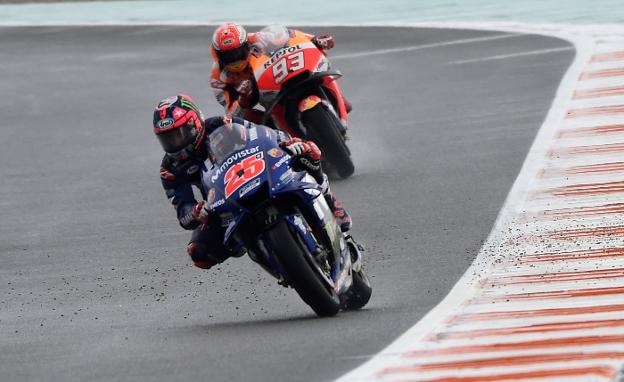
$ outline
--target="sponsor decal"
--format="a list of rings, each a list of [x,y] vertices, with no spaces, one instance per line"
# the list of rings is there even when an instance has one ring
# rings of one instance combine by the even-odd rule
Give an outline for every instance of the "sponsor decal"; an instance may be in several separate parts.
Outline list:
[[[170,106],[172,104],[177,100],[177,96],[173,96],[175,97],[170,97],[162,100],[160,101],[157,107],[157,109],[161,109],[161,108]]]
[[[210,181],[215,182],[222,173],[231,165],[238,160],[257,153],[259,152],[259,146],[257,146],[252,148],[243,150],[236,153],[225,160],[220,167],[216,169],[215,173],[212,176]]]
[[[293,176],[293,172],[292,169],[289,169],[286,171],[279,177],[280,181],[285,182],[283,181],[289,180]]]
[[[257,139],[258,137],[257,128],[255,126],[250,129],[249,130],[249,139],[252,141]]]
[[[199,108],[191,101],[187,99],[183,98],[182,98],[180,102],[180,103],[182,107],[186,107],[197,111]]]
[[[276,148],[273,148],[268,151],[268,155],[274,158],[279,158],[283,156],[284,154],[285,153],[281,150]]]
[[[224,46],[230,45],[234,43],[234,39],[233,38],[230,38],[226,39],[222,41],[222,45],[226,45]]]
[[[310,96],[300,102],[299,107],[299,111],[302,112],[306,111],[313,108],[318,104],[321,103],[321,99],[317,96]]]
[[[187,174],[191,175],[195,173],[199,170],[199,165],[193,165],[189,167],[186,172],[187,172]]]
[[[329,69],[329,61],[325,58],[323,57],[320,61],[316,68],[315,67],[315,72],[318,72],[325,71]]]
[[[181,108],[175,108],[172,114],[173,114],[173,117],[177,119],[184,115],[187,111]]]
[[[207,198],[207,203],[213,203],[216,197],[216,193],[214,188],[211,188],[208,193]]]
[[[303,232],[307,232],[308,231],[307,224],[305,224],[302,218],[298,215],[296,217],[295,215],[294,221],[295,225]]]
[[[296,51],[301,49],[300,45],[297,44],[297,45],[289,47],[282,48],[275,52],[268,61],[264,63],[264,67],[265,69],[272,65],[274,63],[280,58],[287,54],[292,53]]]
[[[161,120],[157,123],[157,127],[161,129],[165,129],[173,125],[175,121],[171,118],[166,118]]]
[[[279,161],[275,163],[272,167],[274,170],[282,166],[284,163],[288,161],[289,157],[290,156],[283,156]]]
[[[213,210],[222,205],[225,204],[225,200],[222,198],[211,204],[210,203],[209,207],[212,211]]]
[[[239,197],[243,197],[244,195],[248,193],[252,190],[259,186],[261,182],[259,178],[257,178],[250,182],[243,187],[241,189],[239,192]]]

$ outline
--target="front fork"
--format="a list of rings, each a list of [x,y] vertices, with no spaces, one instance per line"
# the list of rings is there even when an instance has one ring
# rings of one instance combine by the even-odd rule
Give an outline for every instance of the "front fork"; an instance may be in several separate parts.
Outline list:
[[[345,240],[349,249],[351,255],[352,261],[352,272],[361,272],[363,266],[362,261],[363,256],[362,252],[366,249],[360,244],[356,242],[354,238],[351,235],[347,234],[345,236]]]

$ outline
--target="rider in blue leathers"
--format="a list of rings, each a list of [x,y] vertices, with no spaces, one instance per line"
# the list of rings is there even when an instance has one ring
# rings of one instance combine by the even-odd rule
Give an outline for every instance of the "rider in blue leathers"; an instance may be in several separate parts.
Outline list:
[[[187,252],[196,266],[206,270],[234,255],[223,244],[225,228],[221,226],[217,216],[212,216],[205,203],[206,196],[201,184],[200,172],[201,164],[210,158],[210,149],[207,137],[215,129],[227,123],[238,123],[248,128],[252,123],[239,118],[215,117],[204,119],[202,113],[188,95],[182,94],[159,101],[154,111],[153,130],[166,153],[163,158],[160,170],[160,176],[165,193],[176,210],[179,223],[184,229],[194,230],[187,248]],[[327,177],[322,171],[320,163],[321,152],[313,142],[291,137],[278,130],[278,142],[283,149],[298,160],[294,161],[300,170],[308,172],[322,185],[325,197],[343,231],[348,231],[351,227],[351,219],[349,215],[335,198],[329,188]],[[192,185],[198,188],[204,200],[197,201],[194,196]]]

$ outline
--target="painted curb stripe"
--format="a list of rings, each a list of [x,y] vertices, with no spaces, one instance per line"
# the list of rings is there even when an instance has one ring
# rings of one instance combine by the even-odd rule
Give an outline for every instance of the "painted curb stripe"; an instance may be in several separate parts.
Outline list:
[[[531,215],[532,219],[545,220],[562,219],[579,217],[582,216],[594,216],[616,214],[624,214],[624,203],[615,203],[604,205],[587,207],[569,208],[554,210],[546,210],[538,214]]]
[[[610,352],[580,353],[575,353],[548,354],[540,355],[529,355],[510,357],[499,357],[447,362],[433,363],[414,365],[405,367],[389,368],[380,371],[378,375],[396,373],[451,369],[492,367],[505,366],[510,364],[519,365],[553,362],[573,362],[587,360],[620,359],[624,359],[624,352]]]
[[[624,60],[624,51],[620,51],[618,52],[614,52],[599,54],[593,55],[591,61],[592,63],[596,62],[615,61],[619,61]]]
[[[581,261],[593,259],[624,257],[624,248],[604,248],[606,249],[585,250],[573,251],[569,252],[549,253],[534,255],[528,255],[519,260],[520,263],[530,264],[531,263],[562,261]]]
[[[434,340],[464,339],[473,339],[479,337],[500,337],[524,334],[541,334],[557,332],[579,331],[583,330],[605,328],[620,328],[624,327],[624,320],[603,320],[589,321],[567,322],[559,322],[521,326],[505,328],[488,329],[439,333],[430,339]]]
[[[616,182],[593,183],[585,184],[578,184],[553,188],[541,192],[541,193],[560,197],[567,196],[590,195],[604,194],[624,192],[624,181],[618,181]]]
[[[577,166],[566,168],[549,168],[543,169],[539,175],[539,177],[543,178],[574,175],[583,175],[599,173],[603,173],[624,172],[624,162],[611,162],[607,163],[602,163],[584,166]]]
[[[609,366],[595,366],[591,367],[544,370],[505,374],[486,375],[473,377],[447,377],[432,379],[405,380],[405,382],[411,381],[428,382],[483,382],[502,381],[533,380],[555,377],[588,377],[593,376],[611,379],[617,374],[617,370],[613,367]]]
[[[614,125],[598,126],[581,128],[566,130],[562,130],[558,132],[555,137],[559,139],[564,138],[585,137],[597,135],[602,134],[611,134],[624,133],[624,124],[616,124]],[[624,93],[624,87],[623,90]]]
[[[557,273],[553,274],[547,273],[534,274],[504,277],[496,279],[488,279],[485,283],[491,286],[501,285],[522,284],[545,283],[549,283],[565,281],[571,281],[586,280],[610,278],[624,278],[624,268],[616,268],[614,269],[600,269],[588,271],[566,272]]]
[[[540,349],[551,348],[574,347],[581,345],[590,345],[621,344],[624,348],[624,335],[616,335],[612,336],[594,336],[572,337],[528,341],[467,346],[461,346],[429,350],[416,351],[405,354],[406,357],[424,358],[444,355],[448,355],[470,353],[497,353],[507,351]]]
[[[624,113],[624,105],[612,105],[614,106],[593,107],[589,108],[577,109],[572,109],[567,112],[566,118],[576,118],[589,116],[602,115],[610,115]],[[624,70],[623,73],[624,76]]]
[[[600,88],[594,89],[582,90],[578,90],[574,92],[573,99],[580,99],[595,98],[613,96],[624,96],[624,87],[620,86],[614,87]]]
[[[617,153],[624,152],[624,143],[613,143],[611,144],[607,144],[588,146],[578,146],[574,147],[564,148],[551,149],[548,155],[549,157],[554,158],[563,156],[584,155],[590,155],[610,153]]]
[[[599,78],[612,77],[624,76],[624,69],[606,69],[604,70],[600,70],[582,73],[579,79],[582,81],[587,80]]]
[[[508,319],[518,319],[536,317],[559,316],[585,315],[599,313],[624,312],[624,304],[619,304],[615,305],[593,306],[584,307],[562,308],[556,308],[536,310],[506,311],[466,314],[454,317],[447,322],[451,323],[461,323],[475,321],[505,320]]]

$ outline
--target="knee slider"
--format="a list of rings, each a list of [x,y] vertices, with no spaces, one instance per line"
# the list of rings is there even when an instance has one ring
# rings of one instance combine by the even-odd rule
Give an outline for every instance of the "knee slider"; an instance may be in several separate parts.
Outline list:
[[[217,264],[218,262],[211,258],[208,253],[208,248],[206,244],[198,242],[190,242],[187,247],[187,253],[191,258],[193,262],[196,267],[204,269],[208,269]]]

